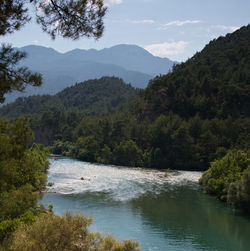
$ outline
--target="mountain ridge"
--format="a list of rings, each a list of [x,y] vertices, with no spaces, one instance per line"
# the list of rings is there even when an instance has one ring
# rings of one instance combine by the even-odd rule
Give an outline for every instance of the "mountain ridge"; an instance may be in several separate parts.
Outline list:
[[[52,48],[48,47],[41,46],[35,45],[28,45],[17,49],[22,50],[29,52],[30,54],[31,50],[34,53],[36,49],[42,50],[44,52],[46,50],[51,52],[55,55],[60,58],[64,58],[68,59],[73,56],[81,57],[83,57],[87,60],[93,61],[99,63],[106,63],[110,64],[110,63],[118,65],[128,70],[138,71],[144,73],[151,75],[156,75],[163,74],[168,72],[166,68],[171,68],[175,62],[167,58],[158,57],[153,55],[143,48],[139,46],[135,45],[127,44],[119,44],[108,48],[104,48],[99,50],[91,48],[92,49],[80,49],[78,48],[62,53]],[[134,61],[136,60],[138,65],[138,59],[142,58],[144,60],[153,60],[155,64],[159,67],[160,65],[160,69],[152,70],[152,67],[155,68],[152,64],[148,65],[146,70],[141,67],[135,66],[135,63],[131,65],[131,58],[129,64],[124,62],[124,57],[132,57]],[[165,64],[165,68],[161,64]],[[115,57],[115,63],[114,60],[114,55]],[[151,67],[150,70],[147,68]]]
[[[86,112],[102,114],[106,113],[121,103],[126,101],[131,97],[135,96],[138,92],[138,89],[136,89],[130,85],[125,83],[122,79],[114,77],[103,77],[99,79],[93,79],[78,83],[72,86],[66,88],[54,95],[50,95],[46,94],[42,95],[35,95],[27,97],[20,97],[10,104],[7,104],[0,108],[0,116],[6,118],[16,118],[20,116],[39,114],[46,112],[59,110],[62,111],[69,110]]]
[[[27,52],[27,58],[21,61],[20,65],[28,67],[31,71],[41,73],[44,79],[42,87],[27,87],[23,93],[15,92],[6,95],[6,103],[13,101],[18,97],[23,96],[50,94],[55,94],[65,88],[73,85],[73,84],[95,78],[100,78],[104,76],[114,76],[122,79],[126,82],[137,88],[145,88],[150,80],[156,76],[169,72],[174,64],[174,62],[166,58],[160,58],[154,56],[144,49],[135,45],[122,45],[122,44],[100,50],[91,49],[87,50],[76,49],[65,53],[61,53],[51,48],[35,45],[29,45],[16,49]]]

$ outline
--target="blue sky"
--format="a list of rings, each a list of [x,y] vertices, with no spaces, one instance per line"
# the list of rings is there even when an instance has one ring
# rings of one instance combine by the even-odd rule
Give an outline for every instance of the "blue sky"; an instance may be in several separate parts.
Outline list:
[[[31,22],[19,31],[14,34],[3,37],[1,37],[1,42],[11,43],[13,46],[20,47],[31,44],[40,45],[53,48],[61,52],[65,52],[77,48],[84,49],[88,49],[92,48],[99,49],[119,44],[136,44],[146,49],[153,54],[162,57],[167,57],[173,60],[184,61],[196,52],[201,50],[209,41],[222,35],[232,32],[242,26],[250,23],[250,0],[105,0],[109,8],[104,20],[105,24],[105,30],[102,38],[98,40],[82,38],[80,40],[74,41],[67,39],[58,38],[54,41],[46,34],[42,32],[39,26],[35,22]]]

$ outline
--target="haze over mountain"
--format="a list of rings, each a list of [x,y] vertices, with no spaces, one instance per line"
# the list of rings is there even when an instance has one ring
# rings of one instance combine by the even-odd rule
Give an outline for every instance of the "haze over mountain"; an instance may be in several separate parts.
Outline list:
[[[94,49],[86,50],[77,49],[64,53],[60,53],[53,49],[40,46],[30,45],[18,49],[27,52],[27,58],[21,62],[22,65],[27,66],[30,70],[41,73],[43,76],[44,82],[41,87],[28,87],[24,93],[15,92],[7,95],[6,102],[14,101],[18,96],[27,96],[37,94],[54,94],[76,83],[91,79],[99,78],[105,76],[115,76],[123,79],[126,83],[130,83],[133,87],[144,88],[147,86],[149,80],[155,77],[156,75],[168,73],[172,68],[174,62],[166,58],[155,57],[143,48],[135,45],[117,45],[113,47],[100,50],[99,51]]]

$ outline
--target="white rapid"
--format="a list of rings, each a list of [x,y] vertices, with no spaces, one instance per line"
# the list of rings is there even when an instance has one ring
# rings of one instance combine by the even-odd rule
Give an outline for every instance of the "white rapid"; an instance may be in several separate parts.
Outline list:
[[[121,201],[125,201],[137,198],[141,195],[148,192],[158,193],[164,189],[171,188],[171,185],[181,185],[189,183],[196,183],[201,176],[202,172],[181,171],[177,173],[176,172],[166,175],[166,172],[139,168],[115,167],[117,166],[100,165],[78,161],[67,158],[59,158],[59,160],[50,160],[51,164],[48,174],[49,177],[48,181],[54,183],[53,187],[48,187],[48,192],[54,192],[62,194],[78,194],[87,192],[94,193],[105,193],[112,197],[113,200]],[[169,183],[169,187],[165,185]]]

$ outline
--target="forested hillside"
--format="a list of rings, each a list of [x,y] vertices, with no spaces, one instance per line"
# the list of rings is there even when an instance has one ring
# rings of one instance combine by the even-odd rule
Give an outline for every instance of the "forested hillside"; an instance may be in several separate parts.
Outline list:
[[[228,149],[235,148],[249,148],[250,142],[250,108],[250,26],[248,25],[233,33],[212,41],[200,52],[196,54],[185,63],[175,66],[173,72],[155,79],[151,82],[146,90],[144,108],[139,117],[140,121],[150,120],[152,124],[153,133],[150,150],[151,166],[156,166],[160,167],[169,166],[176,166],[178,169],[187,166],[188,169],[195,167],[199,169],[206,169],[211,161],[224,155]]]
[[[161,114],[167,114],[171,111],[183,118],[189,118],[197,115],[204,119],[218,118],[223,119],[229,116],[236,118],[243,116],[248,117],[250,114],[250,87],[249,89],[250,81],[250,26],[248,25],[233,33],[210,42],[201,52],[197,53],[190,59],[186,62],[175,66],[173,72],[155,79],[151,82],[147,89],[146,94],[147,112],[151,112],[156,117]]]
[[[35,45],[29,45],[18,49],[19,51],[27,53],[27,57],[19,63],[20,65],[28,67],[32,71],[41,73],[43,77],[43,84],[38,88],[28,86],[23,93],[17,92],[13,92],[6,95],[6,102],[10,102],[21,96],[51,94],[53,95],[61,91],[65,88],[73,85],[77,82],[82,82],[91,79],[100,78],[104,76],[114,76],[123,79],[126,83],[130,83],[133,87],[140,88],[146,88],[149,80],[160,74],[165,74],[171,70],[174,62],[166,58],[162,58],[154,56],[144,49],[135,45],[118,45],[100,50],[91,49],[87,50],[76,49],[65,53],[61,53],[53,49]]]
[[[204,170],[208,168],[211,161],[224,156],[229,149],[248,149],[250,144],[250,122],[249,113],[250,91],[250,79],[249,75],[250,63],[249,42],[250,36],[250,25],[224,37],[213,41],[199,53],[185,63],[175,66],[174,71],[166,75],[158,77],[151,81],[146,91],[129,102],[118,107],[115,112],[104,117],[84,117],[75,125],[69,124],[62,113],[57,113],[62,119],[57,120],[56,134],[53,150],[58,153],[64,153],[83,160],[132,166],[136,165],[157,168],[167,168],[193,170]],[[62,131],[63,126],[66,126],[67,130]]]
[[[22,98],[18,98],[15,102],[6,105],[0,109],[0,116],[6,118],[14,118],[25,115],[37,115],[46,112],[50,112],[58,110],[63,111],[80,111],[87,114],[89,113],[97,115],[104,114],[121,103],[126,101],[132,96],[136,95],[136,89],[130,85],[124,83],[123,80],[113,77],[104,77],[100,79],[89,80],[82,83],[78,83],[71,87],[65,89],[54,96],[48,95],[39,95]]]
[[[55,96],[41,102],[36,98],[18,100],[24,103],[27,111],[27,100],[38,100],[31,106],[40,108],[28,113],[37,115],[31,117],[31,125],[35,132],[37,141],[51,146],[55,153],[64,154],[88,161],[131,166],[144,166],[154,168],[166,168],[192,170],[204,170],[208,168],[211,161],[223,157],[229,149],[248,149],[250,145],[250,46],[250,26],[248,25],[233,33],[212,41],[200,52],[196,54],[185,63],[175,66],[173,72],[156,78],[150,82],[145,92],[141,92],[127,103],[122,103],[126,98],[111,99],[100,98],[101,93],[111,94],[117,97],[119,91],[124,93],[124,89],[119,89],[117,93],[101,88],[94,88],[97,92],[93,95],[89,92],[81,92],[81,84],[67,89]],[[23,113],[19,110],[22,104],[15,103],[0,110],[2,114],[10,116],[12,109],[14,117]],[[112,113],[100,113],[101,107],[106,111],[120,104]],[[43,108],[42,102],[50,106],[51,98],[54,99],[52,108]],[[132,94],[136,92],[130,88]],[[91,89],[91,83],[87,88]],[[85,109],[90,109],[87,113]]]

